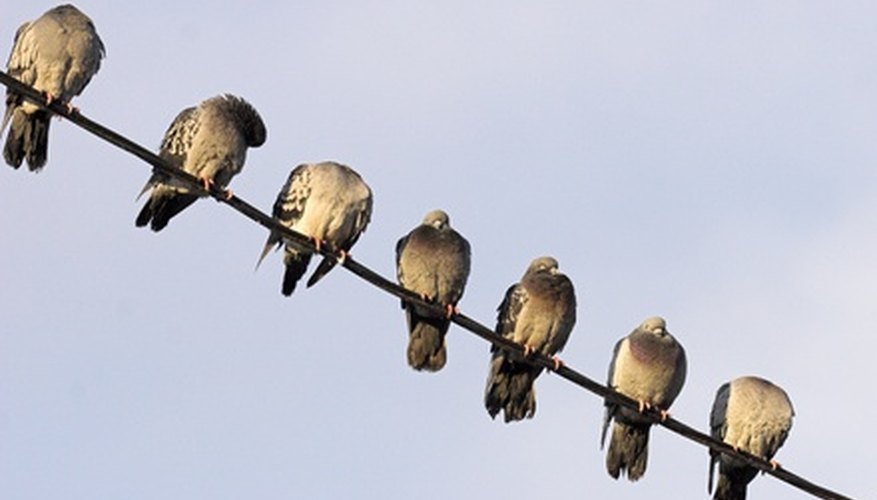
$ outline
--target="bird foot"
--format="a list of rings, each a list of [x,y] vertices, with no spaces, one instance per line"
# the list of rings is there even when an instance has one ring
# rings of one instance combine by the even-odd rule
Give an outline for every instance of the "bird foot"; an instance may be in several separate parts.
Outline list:
[[[665,422],[670,416],[670,414],[668,410],[664,409],[659,409],[660,416],[661,422]]]
[[[55,97],[52,93],[46,91],[45,96],[46,104],[47,106],[52,104],[53,101],[54,103]]]
[[[322,242],[319,238],[313,237],[311,237],[310,240],[314,246],[316,250],[317,253],[320,253],[322,246]]]
[[[523,344],[523,357],[527,357],[531,355],[535,352],[535,348],[527,344]]]
[[[201,177],[200,180],[205,191],[210,195],[211,188],[215,186],[214,180],[206,177]],[[230,200],[233,196],[233,192],[229,189],[217,188],[224,193],[223,194],[226,200]]]
[[[638,412],[642,414],[646,410],[650,410],[653,406],[648,402],[644,400],[638,400]]]
[[[769,462],[771,466],[774,471],[781,467],[781,464],[775,460],[774,459],[770,459]]]
[[[205,177],[200,177],[199,179],[201,183],[204,190],[208,193],[210,193],[210,189],[213,184],[213,180],[209,178]]]
[[[445,307],[446,311],[446,318],[449,319],[455,314],[459,314],[459,310],[455,305],[451,304],[447,304]]]
[[[337,263],[342,266],[347,259],[349,255],[347,251],[343,250],[339,250],[338,252]]]
[[[554,364],[553,371],[558,371],[560,367],[564,365],[564,363],[557,355],[551,357],[552,360]]]

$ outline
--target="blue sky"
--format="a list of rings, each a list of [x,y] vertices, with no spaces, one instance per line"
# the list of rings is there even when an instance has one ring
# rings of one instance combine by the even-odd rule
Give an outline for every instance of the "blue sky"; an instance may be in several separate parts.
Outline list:
[[[535,256],[553,254],[577,286],[579,320],[562,357],[570,366],[603,381],[614,343],[649,315],[662,315],[689,355],[688,381],[672,410],[674,416],[705,431],[714,391],[727,380],[747,373],[763,376],[786,388],[798,413],[790,437],[776,458],[790,470],[856,498],[874,493],[873,480],[860,470],[873,454],[866,431],[874,414],[871,316],[877,289],[877,170],[877,61],[874,56],[876,6],[866,2],[685,2],[444,2],[430,6],[410,2],[154,3],[141,7],[104,1],[77,3],[94,20],[108,51],[100,72],[75,102],[84,114],[154,150],[177,111],[224,91],[244,96],[261,112],[269,131],[266,145],[249,153],[246,169],[230,183],[234,192],[267,212],[290,170],[300,162],[334,159],[356,168],[376,193],[373,222],[351,253],[386,276],[393,276],[394,243],[433,208],[443,208],[473,246],[473,271],[460,309],[491,327],[502,295]],[[636,484],[609,479],[598,444],[603,402],[552,375],[538,379],[536,418],[513,426],[490,420],[481,404],[489,357],[487,344],[455,327],[450,331],[448,365],[438,374],[414,373],[405,363],[406,325],[397,301],[338,268],[315,287],[281,298],[279,253],[252,271],[267,232],[213,200],[199,201],[158,234],[134,228],[135,197],[149,176],[149,166],[65,121],[53,121],[48,165],[40,175],[0,167],[0,494],[4,499],[195,498],[527,498],[546,494],[575,498],[706,498],[707,450],[659,428],[652,431],[648,473]],[[14,2],[0,15],[0,54],[8,54],[16,27],[53,6],[47,2]],[[770,477],[759,477],[750,488],[752,498],[799,499],[804,494]]]

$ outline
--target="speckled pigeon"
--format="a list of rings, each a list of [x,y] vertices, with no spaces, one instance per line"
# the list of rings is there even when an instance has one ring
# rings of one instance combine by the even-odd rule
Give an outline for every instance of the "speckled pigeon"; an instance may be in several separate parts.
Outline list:
[[[273,208],[273,217],[283,225],[312,239],[318,247],[325,245],[345,256],[365,230],[371,218],[373,202],[371,190],[356,171],[345,165],[331,161],[302,164],[293,169],[278,196]],[[312,256],[311,250],[289,241],[284,241],[280,234],[272,231],[259,258],[259,264],[273,247],[285,243],[284,263],[286,267],[281,290],[284,296],[292,295],[297,283],[304,274]],[[325,257],[306,283],[308,287],[313,286],[339,262],[333,257]]]
[[[159,231],[165,227],[170,219],[192,204],[200,197],[206,196],[206,189],[213,184],[225,188],[231,179],[241,171],[246,159],[247,147],[260,147],[266,140],[266,128],[260,116],[253,106],[242,98],[229,94],[224,94],[205,100],[196,107],[186,108],[178,114],[166,132],[158,154],[173,166],[201,179],[205,190],[194,189],[188,184],[158,172],[154,173],[141,191],[140,196],[151,189],[151,194],[134,222],[137,227],[149,225],[153,231]]]
[[[786,439],[791,428],[794,412],[790,399],[784,390],[768,381],[758,377],[744,376],[724,384],[718,389],[711,413],[710,424],[712,437],[724,442],[737,449],[745,451],[770,461]],[[712,488],[715,465],[719,463],[719,476],[714,496],[714,500],[745,500],[747,486],[759,471],[738,460],[710,450],[710,466],[708,490]]]
[[[652,317],[647,319],[631,333],[617,342],[609,369],[607,384],[619,392],[640,402],[640,412],[606,401],[606,410],[601,440],[601,448],[604,444],[610,420],[614,419],[613,431],[606,460],[607,470],[612,477],[617,479],[624,471],[630,481],[637,481],[645,472],[647,464],[649,430],[654,421],[642,414],[643,409],[655,407],[666,417],[667,411],[682,389],[686,376],[686,358],[684,349],[667,330],[665,320],[659,317]]]
[[[446,316],[437,316],[403,300],[409,332],[407,355],[409,365],[416,370],[438,371],[445,365],[447,356],[446,352],[445,337],[450,324],[450,318],[463,294],[470,270],[470,246],[466,239],[452,228],[447,213],[441,210],[434,210],[426,214],[421,224],[399,240],[396,246],[396,264],[398,281],[402,286],[427,300],[446,307]]]
[[[576,302],[573,284],[566,276],[559,272],[557,260],[551,257],[541,257],[533,260],[521,280],[509,288],[498,310],[496,333],[524,346],[525,355],[534,352],[553,357],[562,350],[568,339],[576,320]],[[502,409],[505,423],[530,418],[535,414],[536,406],[534,382],[543,369],[527,363],[517,354],[493,346],[485,394],[485,407],[493,419]],[[561,361],[555,357],[555,367],[559,367]]]
[[[7,65],[7,72],[19,81],[32,86],[46,95],[47,102],[58,101],[67,105],[72,109],[71,99],[80,94],[98,70],[104,53],[104,47],[91,20],[73,5],[61,5],[50,10],[34,21],[24,23],[17,31]],[[15,169],[26,159],[30,171],[39,171],[46,163],[51,113],[8,89],[6,99],[6,110],[0,130],[0,134],[11,121],[3,152],[5,161]]]

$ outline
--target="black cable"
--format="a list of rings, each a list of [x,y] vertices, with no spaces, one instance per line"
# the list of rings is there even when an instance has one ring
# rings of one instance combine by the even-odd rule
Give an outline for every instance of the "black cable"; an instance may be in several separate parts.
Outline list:
[[[56,101],[47,106],[43,94],[0,71],[0,82],[11,90],[65,118],[95,135],[151,164],[155,170],[186,182],[198,192],[204,190],[202,182],[190,174],[172,167],[157,155],[119,134],[87,118],[75,110],[71,112],[66,105]],[[671,417],[663,421],[658,410],[650,409],[644,411],[653,418],[655,422],[680,435],[714,450],[737,458],[758,469],[819,498],[834,500],[853,500],[851,498],[818,485],[784,468],[774,468],[772,464],[762,458],[734,448]],[[229,205],[240,213],[268,229],[280,233],[285,239],[294,241],[316,252],[317,250],[309,238],[286,227],[237,196],[228,197],[225,190],[212,186],[208,194],[218,201]],[[441,315],[445,314],[444,306],[425,301],[415,294],[390,281],[358,262],[348,255],[342,265],[360,278],[391,294]],[[609,401],[636,410],[640,409],[638,402],[601,384],[562,364],[555,374]],[[483,325],[462,314],[455,314],[451,319],[456,324],[495,345],[523,354],[522,346],[497,334]],[[527,362],[554,371],[554,360],[539,353],[533,353],[526,358]],[[340,254],[335,254],[323,245],[318,252],[323,255],[341,258]]]

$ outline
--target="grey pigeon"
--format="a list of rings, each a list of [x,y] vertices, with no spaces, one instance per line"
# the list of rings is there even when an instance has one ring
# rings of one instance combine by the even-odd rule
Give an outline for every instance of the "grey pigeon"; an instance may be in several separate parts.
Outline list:
[[[498,310],[496,333],[524,346],[525,354],[536,352],[553,357],[565,347],[576,320],[576,302],[573,284],[567,277],[559,272],[557,260],[551,257],[541,257],[533,260],[520,281],[509,288]],[[505,423],[533,417],[536,407],[534,382],[543,368],[526,363],[519,354],[508,352],[493,345],[485,396],[485,406],[492,419],[503,409]],[[561,361],[555,357],[555,367],[559,367]]]
[[[403,300],[402,306],[405,310],[409,332],[407,355],[409,365],[416,370],[438,371],[446,364],[445,336],[450,324],[449,320],[463,294],[470,270],[470,246],[466,239],[451,227],[448,215],[443,210],[434,210],[426,214],[421,224],[399,240],[396,246],[396,266],[399,283],[405,288],[419,295],[424,299],[446,307],[447,316],[437,316]]]
[[[73,97],[79,95],[99,69],[105,50],[92,22],[88,17],[72,5],[61,5],[46,12],[33,22],[26,22],[17,31],[7,65],[9,75],[46,94],[47,102],[58,101],[72,108],[70,102]],[[0,130],[0,136],[7,124],[12,120],[3,151],[5,161],[16,170],[26,158],[30,171],[39,171],[46,163],[51,113],[8,89],[6,99],[6,110]]]
[[[371,218],[373,202],[371,190],[357,172],[345,165],[330,161],[302,164],[295,167],[278,195],[273,208],[273,217],[285,226],[310,238],[319,246],[326,244],[333,250],[346,254],[356,242],[364,231]],[[286,268],[281,291],[284,296],[291,295],[300,279],[304,275],[312,255],[311,250],[286,241],[284,260]],[[306,283],[309,288],[316,283],[338,263],[335,258],[325,257]],[[259,258],[259,264],[275,244],[279,246],[284,242],[280,234],[272,231]]]
[[[611,418],[615,421],[606,460],[607,470],[615,480],[625,471],[630,481],[637,481],[645,472],[647,464],[649,431],[653,421],[641,413],[647,408],[656,408],[666,417],[667,411],[682,389],[686,376],[686,358],[684,349],[667,330],[665,319],[658,317],[650,317],[615,345],[613,358],[610,364],[607,385],[640,403],[640,412],[606,401],[606,410],[601,439],[601,448],[605,443],[606,434]]]
[[[771,461],[775,454],[785,441],[791,428],[794,412],[790,399],[784,390],[768,381],[757,377],[747,376],[735,379],[719,388],[712,408],[710,422],[712,437],[736,448]],[[714,496],[714,500],[745,500],[747,486],[757,474],[757,469],[733,458],[710,450],[710,465],[708,491],[712,487],[715,464],[719,463],[719,476]]]
[[[156,171],[141,191],[140,196],[151,189],[151,195],[136,218],[135,225],[140,228],[149,224],[152,230],[157,232],[164,228],[169,220],[199,198],[207,195],[206,188],[213,183],[223,188],[242,170],[246,159],[247,147],[260,147],[266,141],[266,128],[260,116],[253,106],[242,98],[229,94],[224,94],[205,100],[196,107],[186,108],[178,114],[166,132],[158,155],[173,166],[201,179],[206,190],[194,189],[187,184]]]

